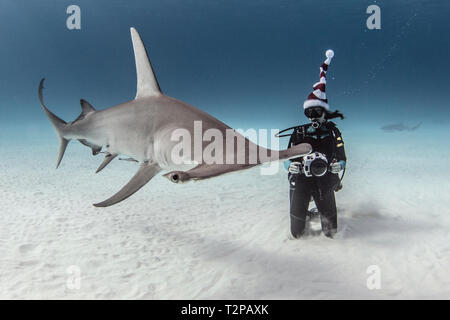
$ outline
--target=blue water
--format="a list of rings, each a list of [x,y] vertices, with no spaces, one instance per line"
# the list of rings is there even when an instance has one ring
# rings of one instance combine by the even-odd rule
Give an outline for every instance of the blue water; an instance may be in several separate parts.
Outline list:
[[[450,0],[42,0],[0,0],[0,249],[1,299],[151,298],[206,299],[394,298],[449,298],[450,188],[450,105],[449,66],[450,44]],[[135,98],[136,91],[135,65],[129,29],[136,26],[145,44],[163,93],[199,107],[234,128],[284,128],[308,122],[301,106],[319,77],[319,68],[329,47],[336,52],[327,74],[327,94],[331,110],[340,109],[346,120],[336,120],[345,142],[347,165],[342,191],[336,194],[340,232],[335,242],[321,236],[298,242],[286,242],[289,225],[289,187],[285,171],[279,170],[279,176],[260,176],[258,168],[202,182],[176,185],[159,176],[121,204],[105,209],[91,206],[117,193],[136,172],[137,164],[116,159],[99,174],[93,174],[104,158],[74,140],[70,143],[59,169],[55,170],[59,142],[38,101],[39,79],[46,77],[44,99],[49,109],[68,122],[79,116],[81,97],[100,110]],[[365,290],[368,265],[381,267],[382,290]],[[74,3],[81,8],[81,30],[66,29],[66,8]],[[367,30],[367,6],[375,4],[381,8],[381,30]],[[82,290],[69,290],[68,266],[82,267]],[[281,149],[287,145],[286,137],[280,143]],[[387,133],[382,127],[399,129]]]
[[[84,98],[99,110],[132,99],[136,85],[133,55],[129,32],[130,25],[136,27],[144,40],[161,87],[164,93],[185,101],[213,115],[234,127],[251,128],[283,128],[308,121],[303,115],[302,104],[316,81],[326,48],[332,48],[336,52],[328,73],[327,95],[332,109],[338,109],[346,115],[346,121],[337,121],[343,130],[352,133],[371,127],[384,134],[380,127],[387,124],[400,123],[410,126],[423,122],[418,130],[435,129],[445,133],[450,125],[448,58],[450,43],[448,17],[450,13],[450,2],[442,0],[430,1],[406,0],[372,1],[330,0],[242,1],[180,0],[158,1],[48,1],[1,0],[0,5],[0,99],[2,136],[6,137],[15,131],[37,133],[33,128],[42,128],[44,135],[52,130],[39,105],[37,91],[39,79],[47,77],[45,99],[52,110],[67,121],[75,119],[80,112],[79,99]],[[381,30],[368,30],[366,26],[366,7],[375,3],[381,7]],[[66,7],[76,3],[81,9],[81,30],[68,30],[66,26]]]

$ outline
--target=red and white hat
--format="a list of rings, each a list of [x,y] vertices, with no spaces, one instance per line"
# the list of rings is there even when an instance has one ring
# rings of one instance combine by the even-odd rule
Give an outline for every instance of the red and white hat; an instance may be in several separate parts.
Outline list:
[[[303,105],[304,109],[312,107],[322,107],[329,111],[328,101],[326,97],[326,74],[329,65],[334,55],[334,51],[330,49],[326,51],[326,55],[327,59],[323,62],[320,68],[320,81],[313,85],[313,92],[309,94],[307,99]]]

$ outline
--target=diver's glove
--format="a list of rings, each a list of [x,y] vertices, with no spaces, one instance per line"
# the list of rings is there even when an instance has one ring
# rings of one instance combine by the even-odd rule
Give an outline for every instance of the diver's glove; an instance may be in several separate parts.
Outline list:
[[[300,162],[293,161],[295,162],[291,162],[290,167],[289,165],[288,171],[292,174],[298,174],[302,172],[302,166]]]
[[[341,160],[342,161],[339,161],[331,163],[330,168],[331,173],[337,174],[345,168],[345,161]]]

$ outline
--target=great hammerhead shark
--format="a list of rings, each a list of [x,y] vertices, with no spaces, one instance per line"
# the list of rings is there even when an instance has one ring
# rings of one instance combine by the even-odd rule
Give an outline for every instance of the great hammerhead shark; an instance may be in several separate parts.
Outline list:
[[[109,199],[93,205],[100,207],[107,207],[126,199],[141,188],[160,171],[174,169],[190,169],[186,171],[171,171],[163,176],[176,183],[211,178],[222,174],[252,167],[266,162],[293,158],[311,153],[311,145],[301,144],[282,151],[270,150],[257,145],[214,117],[186,103],[165,95],[162,93],[143,43],[136,29],[130,28],[137,72],[137,93],[135,99],[103,110],[95,110],[86,100],[80,99],[82,112],[77,119],[68,123],[56,116],[45,106],[42,95],[44,79],[40,82],[38,93],[41,105],[53,125],[60,142],[57,164],[58,168],[70,139],[76,139],[91,148],[94,155],[104,152],[106,155],[97,172],[103,169],[119,154],[125,155],[140,163],[138,171],[124,187]],[[194,152],[182,149],[182,161],[174,159],[174,149],[180,146],[180,139],[174,139],[174,133],[178,130],[188,135],[183,144],[187,149],[191,148]],[[216,146],[224,146],[211,152],[213,162],[198,156],[211,149],[212,137],[220,141],[214,141]],[[199,142],[194,141],[199,134],[203,139]],[[230,140],[244,142],[234,144],[230,144]]]

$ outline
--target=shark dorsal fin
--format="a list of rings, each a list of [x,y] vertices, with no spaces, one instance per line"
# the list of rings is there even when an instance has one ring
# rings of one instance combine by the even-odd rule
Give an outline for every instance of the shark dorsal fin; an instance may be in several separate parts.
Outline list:
[[[138,32],[135,28],[130,28],[135,58],[137,77],[137,88],[136,99],[151,96],[162,94],[157,80],[155,76],[149,59],[144,45]]]
[[[82,99],[81,98],[80,103],[82,111],[82,114],[85,115],[91,112],[97,111],[92,107],[93,106],[89,104],[86,100]]]

